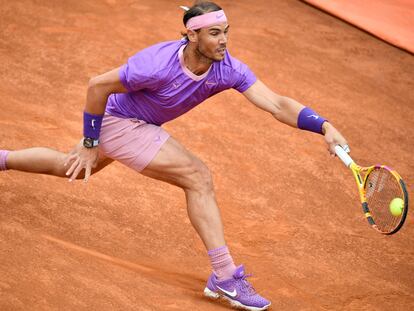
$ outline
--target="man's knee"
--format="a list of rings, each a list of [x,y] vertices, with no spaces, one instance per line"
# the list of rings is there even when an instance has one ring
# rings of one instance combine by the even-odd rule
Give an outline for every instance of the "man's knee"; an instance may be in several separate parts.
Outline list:
[[[196,158],[191,161],[190,175],[189,173],[190,183],[190,189],[200,192],[213,192],[214,190],[213,181],[211,173],[208,167],[199,159]]]

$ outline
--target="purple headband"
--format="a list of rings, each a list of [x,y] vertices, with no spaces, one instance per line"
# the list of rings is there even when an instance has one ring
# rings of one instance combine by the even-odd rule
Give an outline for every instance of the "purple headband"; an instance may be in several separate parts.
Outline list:
[[[186,28],[189,30],[195,30],[208,27],[226,22],[227,22],[227,19],[225,14],[223,10],[219,10],[221,11],[217,11],[206,13],[202,15],[196,16],[189,19],[186,24]]]

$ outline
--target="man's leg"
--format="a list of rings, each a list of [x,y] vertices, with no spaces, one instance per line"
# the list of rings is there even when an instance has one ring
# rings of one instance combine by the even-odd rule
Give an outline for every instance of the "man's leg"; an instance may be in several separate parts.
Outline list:
[[[187,150],[179,143],[174,139],[170,137],[162,147],[156,156],[150,163],[141,173],[146,176],[167,182],[174,185],[178,186],[184,190],[186,197],[188,214],[192,224],[200,236],[204,244],[209,251],[225,245],[225,242],[220,212],[216,201],[211,174],[205,164]]]
[[[206,246],[214,271],[209,278],[204,292],[206,296],[214,298],[223,297],[228,300],[232,305],[249,310],[265,310],[270,306],[270,302],[257,294],[248,281],[242,265],[236,268],[225,243],[222,223],[219,209],[216,202],[211,174],[204,163],[188,151],[174,139],[170,137],[161,148],[156,156],[142,172],[146,176],[167,182],[180,187],[184,190],[186,196],[188,213],[190,220]]]
[[[33,173],[47,174],[62,177],[67,177],[66,172],[70,166],[64,166],[65,161],[67,154],[48,148],[40,147],[32,148],[8,152],[5,164],[7,169],[22,171]],[[99,161],[98,166],[91,171],[95,173],[114,161],[108,158],[101,158]],[[83,173],[78,176],[78,180],[83,178]]]
[[[187,204],[187,210],[191,223],[201,238],[207,250],[215,273],[221,279],[226,279],[231,278],[236,268],[225,242],[222,220],[215,196],[212,177],[208,168],[203,162],[187,150],[179,143],[174,139],[170,137],[164,144],[156,156],[142,172],[144,175],[173,184],[182,188],[185,192]]]

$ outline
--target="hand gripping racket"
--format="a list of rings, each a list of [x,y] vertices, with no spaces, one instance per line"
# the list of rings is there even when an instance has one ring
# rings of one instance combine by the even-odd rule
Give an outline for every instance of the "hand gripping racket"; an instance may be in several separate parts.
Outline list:
[[[408,207],[408,195],[405,184],[400,176],[397,172],[386,166],[382,165],[376,165],[368,167],[362,167],[356,164],[348,154],[341,146],[337,145],[335,148],[336,155],[342,160],[345,165],[351,169],[357,184],[363,211],[368,222],[374,229],[383,234],[389,235],[397,232],[403,225],[407,215]]]

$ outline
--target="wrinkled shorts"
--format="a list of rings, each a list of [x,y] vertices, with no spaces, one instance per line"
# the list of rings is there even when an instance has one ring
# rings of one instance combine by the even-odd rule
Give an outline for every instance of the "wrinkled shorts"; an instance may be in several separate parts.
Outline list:
[[[162,128],[153,124],[149,124],[144,121],[136,119],[126,119],[117,117],[107,114],[105,114],[102,124],[100,138],[99,151],[101,156],[113,159],[139,172],[143,170],[154,158],[170,135]]]

